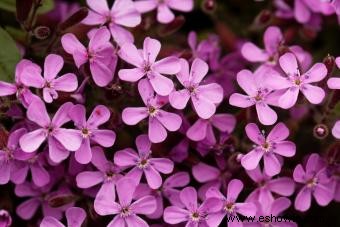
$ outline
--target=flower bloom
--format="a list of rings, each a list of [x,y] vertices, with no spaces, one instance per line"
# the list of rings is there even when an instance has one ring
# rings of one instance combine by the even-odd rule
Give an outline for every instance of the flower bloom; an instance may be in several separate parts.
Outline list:
[[[161,23],[165,24],[169,23],[175,19],[175,15],[174,14],[170,9],[171,9],[183,12],[188,12],[192,11],[194,4],[193,0],[166,0],[162,1],[156,0],[139,0],[134,2],[136,7],[139,12],[144,13],[149,12],[157,8],[157,20]]]
[[[79,68],[84,64],[88,62],[89,64],[92,77],[96,85],[103,87],[107,86],[111,82],[113,78],[117,62],[117,57],[115,53],[115,49],[110,42],[110,33],[105,27],[101,27],[93,33],[92,37],[90,37],[88,48],[86,48],[80,42],[74,34],[68,33],[62,36],[61,41],[63,47],[66,52],[72,55],[76,65]]]
[[[58,163],[67,158],[69,154],[69,151],[75,151],[79,149],[81,145],[82,141],[82,137],[79,130],[71,129],[67,129],[60,127],[71,120],[68,115],[68,111],[72,108],[73,104],[69,102],[62,105],[55,114],[51,121],[47,111],[45,105],[42,101],[36,101],[32,102],[27,111],[27,118],[31,121],[37,124],[39,128],[22,136],[20,139],[20,145],[23,151],[28,152],[32,152],[36,151],[45,140],[48,140],[49,154],[51,160]]]
[[[173,113],[167,112],[161,109],[166,102],[164,97],[158,95],[154,95],[154,92],[148,80],[144,79],[138,83],[138,89],[144,103],[146,107],[133,107],[125,108],[122,113],[122,118],[123,122],[129,125],[135,125],[142,120],[148,117],[149,119],[149,126],[148,131],[149,139],[154,143],[158,143],[163,141],[167,138],[167,133],[166,129],[170,131],[177,131],[180,127],[182,123],[182,118],[178,115]]]
[[[245,108],[255,105],[257,113],[258,118],[261,123],[265,125],[270,125],[274,124],[277,120],[277,113],[268,105],[276,105],[276,101],[273,101],[272,89],[266,85],[265,81],[271,75],[266,75],[266,78],[264,78],[263,70],[257,70],[254,74],[248,70],[241,70],[237,75],[237,81],[240,87],[245,91],[247,95],[236,93],[232,94],[229,99],[230,105]]]
[[[136,27],[141,21],[141,15],[136,9],[133,2],[130,0],[118,0],[114,1],[111,11],[108,6],[107,0],[87,0],[87,5],[91,8],[86,18],[81,22],[87,25],[102,25],[107,24],[112,36],[116,42],[120,45],[126,42],[132,43],[134,39],[131,33],[121,26],[128,27]]]
[[[305,167],[300,164],[296,166],[293,173],[293,177],[296,182],[303,184],[303,186],[296,196],[295,203],[295,209],[302,211],[306,211],[310,208],[312,195],[320,206],[325,206],[329,204],[332,200],[334,196],[335,184],[328,175],[326,171],[326,164],[318,154],[314,153],[309,156]]]
[[[130,177],[138,183],[140,182],[143,172],[145,176],[148,184],[152,189],[157,189],[161,187],[162,183],[162,179],[160,173],[169,174],[173,171],[174,165],[172,161],[166,158],[152,158],[151,155],[152,154],[151,147],[151,143],[147,135],[141,135],[136,138],[136,144],[138,151],[138,155],[132,148],[127,148],[121,151],[117,151],[114,156],[114,163],[121,167],[128,168],[133,167],[127,174],[126,176]]]
[[[116,182],[122,177],[120,168],[116,166],[113,162],[107,160],[104,153],[103,149],[99,147],[93,147],[92,150],[93,154],[91,163],[95,166],[97,170],[93,171],[84,171],[79,173],[76,177],[76,182],[78,187],[83,189],[90,188],[97,185],[101,184],[100,188],[95,198],[94,205],[95,209],[100,205],[100,201],[105,199],[110,200],[113,196],[113,201],[115,198],[115,190]]]
[[[98,127],[108,121],[110,117],[110,112],[108,108],[102,105],[96,106],[93,111],[88,120],[86,122],[86,108],[82,105],[76,105],[70,110],[69,115],[71,119],[72,119],[76,126],[81,132],[83,139],[81,147],[75,152],[75,157],[78,162],[82,164],[86,164],[90,162],[92,157],[91,146],[91,142],[94,142],[104,147],[110,147],[114,144],[116,136],[115,132],[108,130],[102,129],[98,129]]]
[[[72,207],[68,209],[67,209],[65,213],[66,219],[67,221],[67,225],[62,224],[60,221],[53,217],[49,216],[44,217],[40,225],[40,227],[64,227],[68,226],[77,227],[81,227],[82,223],[84,222],[86,217],[86,213],[82,208],[76,207]]]
[[[193,61],[190,72],[189,69],[189,65],[187,61],[183,59],[180,59],[181,65],[181,71],[176,75],[178,80],[184,87],[184,89],[177,91],[173,91],[169,96],[169,101],[172,106],[177,109],[184,109],[188,102],[190,98],[192,102],[196,112],[200,118],[207,119],[211,117],[216,111],[216,105],[223,101],[223,89],[220,85],[216,83],[212,83],[203,85],[199,85],[208,72],[209,68],[206,62],[198,58]]]
[[[181,201],[184,205],[184,209],[178,206],[173,206],[167,207],[164,211],[163,217],[165,222],[169,224],[176,224],[184,222],[187,222],[186,226],[191,226],[204,227],[208,225],[207,222],[210,221],[206,218],[211,214],[220,210],[222,206],[222,204],[219,199],[215,198],[208,198],[201,204],[198,203],[197,192],[193,187],[187,187],[182,189],[179,195]]]
[[[299,69],[297,59],[293,53],[287,53],[279,58],[279,63],[281,67],[285,74],[285,77],[277,75],[273,75],[268,78],[271,80],[267,80],[267,84],[271,84],[269,85],[277,90],[282,90],[283,93],[278,100],[279,106],[283,108],[288,109],[294,106],[298,99],[299,91],[301,91],[308,101],[313,104],[318,104],[322,102],[325,96],[325,93],[323,89],[310,83],[318,82],[325,78],[327,74],[327,69],[325,65],[321,63],[317,63],[310,68],[306,73],[302,73]]]
[[[58,98],[58,94],[57,91],[68,92],[72,92],[76,90],[78,86],[78,83],[76,75],[72,73],[68,73],[57,78],[58,73],[62,70],[64,64],[64,60],[61,56],[53,54],[49,54],[45,59],[43,76],[42,78],[41,71],[41,67],[37,66],[38,70],[33,71],[22,76],[21,80],[25,86],[43,89],[43,98],[45,102],[50,103],[54,100]]]
[[[156,201],[154,197],[149,195],[141,198],[136,201],[132,201],[135,190],[137,185],[134,179],[125,177],[117,181],[116,188],[118,199],[117,203],[113,198],[115,197],[111,196],[110,199],[103,198],[99,201],[99,205],[96,209],[97,213],[102,216],[111,214],[116,215],[111,222],[107,225],[108,227],[127,226],[133,226],[150,227],[143,219],[138,216],[138,214],[146,215],[150,214],[154,212],[156,208]],[[113,193],[111,191],[107,193]]]
[[[178,58],[173,56],[169,57],[156,61],[156,59],[159,53],[161,48],[161,44],[157,39],[145,38],[142,51],[139,51],[136,46],[131,43],[126,43],[122,45],[119,54],[120,58],[136,67],[132,69],[121,69],[118,73],[120,79],[126,81],[135,82],[146,76],[151,84],[155,92],[160,95],[165,96],[170,94],[174,87],[172,80],[162,75],[164,74],[169,75],[179,73],[181,66]]]
[[[12,223],[12,219],[9,213],[8,212],[8,211],[2,209],[1,211],[0,209],[0,226],[3,227],[10,227]]]
[[[227,189],[227,193],[226,198],[217,188],[211,187],[206,193],[206,198],[216,198],[220,200],[223,205],[221,209],[217,212],[211,213],[207,216],[207,220],[208,226],[219,226],[225,216],[227,215],[228,219],[233,216],[237,216],[238,213],[244,216],[254,216],[256,213],[256,207],[253,203],[249,202],[240,203],[236,201],[240,193],[243,189],[243,184],[239,179],[234,179],[229,182]],[[228,226],[235,226],[231,223],[229,223]]]
[[[245,130],[247,135],[250,140],[256,144],[253,150],[248,153],[242,157],[241,162],[242,166],[247,170],[253,170],[258,166],[261,159],[264,158],[264,171],[268,176],[272,176],[278,174],[281,170],[282,164],[278,158],[278,156],[290,157],[294,156],[296,151],[296,147],[294,143],[289,141],[284,140],[289,136],[289,129],[282,123],[277,123],[271,131],[266,138],[260,131],[257,125],[253,123],[251,123],[246,126]]]

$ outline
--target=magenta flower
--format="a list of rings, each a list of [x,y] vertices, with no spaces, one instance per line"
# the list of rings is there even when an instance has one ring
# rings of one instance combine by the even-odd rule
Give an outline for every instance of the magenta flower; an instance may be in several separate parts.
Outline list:
[[[293,179],[288,177],[284,177],[272,178],[261,171],[259,166],[252,170],[248,170],[247,173],[250,178],[257,184],[257,188],[250,193],[247,198],[246,201],[254,202],[258,201],[264,204],[271,204],[274,200],[273,193],[283,196],[290,196],[294,193],[295,185]]]
[[[68,33],[61,38],[61,42],[63,47],[66,52],[72,55],[76,65],[79,68],[84,64],[88,62],[90,67],[91,74],[94,81],[98,86],[103,87],[107,86],[111,82],[113,78],[117,62],[117,57],[115,53],[115,49],[110,42],[110,33],[104,26],[95,31],[89,42],[88,48],[85,48],[80,42],[74,34]]]
[[[118,73],[120,79],[126,81],[135,82],[146,76],[150,82],[155,92],[160,95],[165,96],[170,94],[174,87],[172,80],[162,75],[164,74],[169,75],[175,74],[179,72],[181,66],[178,58],[173,56],[169,57],[156,61],[156,59],[159,53],[161,48],[161,44],[157,39],[145,38],[142,51],[139,51],[136,46],[131,43],[126,43],[122,45],[120,50],[119,55],[123,60],[136,67],[132,69],[121,69]]]
[[[30,104],[31,102],[40,98],[32,93],[22,82],[21,78],[26,76],[32,73],[33,74],[39,72],[40,68],[35,64],[28,60],[23,59],[16,65],[15,74],[15,83],[13,84],[2,81],[0,81],[0,97],[5,96],[13,95],[15,94],[17,98],[21,101],[22,105],[27,108]]]
[[[133,196],[137,185],[134,179],[124,177],[117,182],[116,189],[118,198],[118,202],[114,201],[114,196],[111,196],[110,199],[102,198],[98,203],[98,207],[95,209],[98,214],[103,216],[113,214],[115,216],[111,222],[107,225],[108,227],[127,226],[136,226],[147,227],[149,226],[143,219],[138,216],[139,214],[146,215],[151,214],[155,211],[156,207],[156,199],[152,196],[145,196],[141,198],[136,201],[132,202]],[[108,192],[112,195],[112,191]]]
[[[60,127],[71,120],[68,116],[68,112],[73,106],[73,104],[69,102],[62,105],[51,120],[47,112],[45,105],[42,101],[35,101],[28,107],[27,114],[27,118],[31,121],[36,123],[39,127],[39,128],[22,136],[20,139],[20,145],[23,151],[28,152],[35,152],[46,139],[48,141],[49,153],[51,160],[58,163],[67,158],[69,154],[69,151],[75,151],[79,149],[81,145],[83,139],[79,130],[71,129],[67,129]]]
[[[295,167],[293,175],[294,180],[299,183],[303,184],[302,188],[297,195],[295,201],[295,209],[302,211],[306,211],[310,208],[312,195],[320,206],[325,206],[329,204],[332,200],[334,196],[335,184],[328,175],[326,169],[326,164],[322,158],[318,154],[314,153],[309,156],[305,168],[300,164]]]
[[[11,216],[8,211],[2,209],[1,211],[0,209],[0,226],[3,227],[10,227],[12,224],[12,220]]]
[[[248,137],[251,141],[255,143],[254,149],[242,157],[241,162],[242,166],[247,170],[254,170],[258,165],[263,156],[264,162],[264,169],[265,173],[269,176],[273,176],[280,173],[282,164],[280,160],[279,161],[279,156],[290,157],[294,156],[296,151],[296,147],[294,143],[290,141],[285,140],[289,135],[289,129],[282,123],[278,123],[270,132],[267,137],[261,132],[256,124],[251,123],[246,126],[245,130]]]
[[[164,97],[155,94],[148,80],[144,79],[138,83],[138,89],[144,103],[146,107],[129,107],[124,109],[122,113],[122,119],[125,124],[130,125],[135,125],[142,120],[148,117],[149,121],[148,135],[151,142],[156,143],[162,142],[166,139],[167,135],[167,131],[177,131],[180,127],[182,123],[182,118],[178,115],[173,113],[167,112],[161,109],[166,103]]]
[[[82,164],[86,164],[90,162],[92,157],[91,142],[94,142],[104,147],[110,147],[114,144],[116,136],[115,132],[110,130],[102,129],[98,129],[98,127],[106,122],[110,120],[110,112],[108,108],[102,105],[96,106],[93,111],[88,120],[86,120],[86,108],[82,105],[76,105],[70,110],[69,115],[73,122],[74,121],[76,126],[81,132],[83,139],[81,147],[75,152],[75,157],[78,162]]]
[[[180,59],[181,65],[181,71],[176,75],[178,80],[184,87],[184,89],[178,91],[174,91],[169,95],[169,99],[170,103],[174,108],[179,109],[184,109],[190,98],[196,112],[200,118],[207,119],[211,117],[216,111],[216,105],[222,102],[223,98],[223,88],[219,84],[215,83],[200,85],[203,79],[206,75],[209,69],[208,64],[198,58],[193,61],[190,72],[189,69],[189,65],[187,61],[183,59]]]
[[[23,76],[21,78],[22,83],[26,86],[36,88],[43,89],[43,97],[45,102],[50,103],[55,99],[57,99],[58,95],[57,91],[68,92],[72,92],[76,90],[78,86],[78,83],[76,75],[72,73],[68,73],[56,78],[58,74],[62,69],[64,64],[64,60],[61,56],[53,54],[49,54],[45,59],[43,76],[42,78],[40,66],[36,67],[40,69],[32,72],[27,73]]]
[[[200,141],[206,138],[208,133],[209,134],[213,133],[213,126],[221,132],[229,133],[230,134],[234,129],[236,124],[236,120],[234,116],[230,114],[215,114],[209,119],[199,119],[188,129],[186,134],[188,138],[194,141]]]
[[[314,104],[318,104],[322,102],[325,96],[325,93],[323,89],[317,86],[311,85],[311,83],[319,82],[326,77],[327,73],[327,69],[325,65],[321,63],[317,63],[310,68],[306,73],[301,73],[298,66],[298,62],[294,54],[290,53],[287,53],[279,58],[279,63],[286,76],[284,77],[276,75],[272,75],[268,78],[267,83],[270,86],[275,89],[278,90],[282,89],[283,93],[278,100],[279,106],[286,109],[290,108],[296,104],[298,97],[300,90],[308,101]]]
[[[132,34],[121,26],[128,27],[136,27],[141,21],[141,15],[136,9],[133,1],[129,0],[115,0],[112,7],[110,11],[107,0],[87,0],[87,4],[90,8],[88,16],[81,22],[88,25],[107,25],[110,30],[112,36],[116,42],[120,45],[126,42],[134,43],[133,42],[134,39]]]
[[[211,221],[207,217],[212,213],[217,212],[221,209],[222,205],[221,201],[216,198],[209,198],[203,201],[202,205],[198,203],[197,192],[193,187],[185,187],[179,194],[181,202],[184,204],[184,208],[176,206],[172,206],[168,207],[164,210],[163,218],[166,223],[171,224],[176,224],[186,222],[186,226],[204,227],[208,226],[207,222]]]
[[[248,70],[241,70],[237,75],[237,82],[241,88],[245,91],[247,95],[236,93],[232,94],[229,99],[229,105],[236,106],[242,108],[246,108],[255,105],[257,113],[258,118],[261,124],[268,125],[273,125],[277,120],[277,113],[268,105],[276,105],[276,102],[273,100],[272,89],[266,85],[265,80],[271,76],[266,74],[264,80],[264,74],[263,70],[258,70],[253,73]]]
[[[40,227],[67,227],[65,226],[72,227],[81,227],[82,223],[84,222],[86,217],[86,213],[82,208],[76,207],[70,207],[72,208],[67,209],[65,213],[66,218],[67,222],[67,225],[62,224],[60,221],[53,217],[49,216],[44,217],[40,225]]]
[[[178,11],[185,12],[189,12],[193,10],[194,4],[193,0],[166,0],[162,1],[156,0],[138,0],[134,2],[136,7],[139,12],[144,13],[152,11],[157,8],[157,20],[161,23],[165,24],[169,23],[175,19],[175,16],[171,9]]]
[[[120,173],[121,170],[112,162],[107,160],[104,153],[103,149],[99,147],[93,147],[92,150],[93,154],[91,163],[98,169],[95,171],[84,171],[79,173],[76,178],[76,182],[78,187],[83,189],[90,188],[99,184],[101,184],[100,188],[96,196],[94,203],[94,207],[96,208],[101,205],[99,205],[101,200],[108,200],[112,199],[115,200],[115,189],[116,183],[122,176]]]
[[[152,158],[151,155],[152,154],[151,147],[151,143],[147,135],[141,135],[136,138],[136,146],[138,151],[138,155],[132,148],[127,148],[123,150],[116,152],[114,156],[114,163],[120,167],[129,168],[134,167],[125,175],[135,180],[137,184],[140,182],[143,172],[149,186],[153,189],[157,189],[161,187],[162,183],[162,178],[159,172],[165,174],[169,174],[173,171],[174,165],[172,161],[166,158]]]
[[[221,223],[226,214],[229,219],[231,215],[232,216],[236,216],[240,214],[244,216],[254,216],[256,213],[256,207],[253,203],[247,202],[242,203],[236,202],[238,197],[244,186],[242,182],[238,179],[234,179],[229,182],[227,189],[227,193],[226,198],[217,188],[211,187],[206,193],[206,198],[217,198],[223,205],[219,211],[214,213],[210,213],[207,217],[207,222],[208,226],[220,226]],[[238,226],[231,222],[228,222],[228,226]]]

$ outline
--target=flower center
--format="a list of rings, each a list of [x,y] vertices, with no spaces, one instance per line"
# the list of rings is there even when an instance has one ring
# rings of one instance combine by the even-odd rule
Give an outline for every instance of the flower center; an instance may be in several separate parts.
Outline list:
[[[127,207],[122,207],[120,211],[120,216],[123,217],[127,217],[131,215],[131,210],[129,206],[125,206]]]
[[[298,77],[297,80],[296,78],[294,82],[297,86],[301,85],[301,81]]]
[[[47,88],[52,88],[52,84],[50,82],[46,81],[45,86]]]
[[[308,180],[307,180],[306,184],[308,188],[313,188],[317,185],[318,179],[315,177],[312,178]]]
[[[265,141],[265,142],[262,146],[262,147],[265,152],[269,152],[271,150],[272,146],[269,142]]]
[[[157,108],[153,106],[149,106],[148,109],[149,115],[153,117],[158,113],[158,112]]]
[[[195,222],[199,222],[201,219],[202,218],[199,212],[197,211],[196,211],[192,213],[190,219],[191,217],[191,220]]]
[[[224,210],[229,213],[233,213],[234,211],[235,206],[234,203],[228,203],[224,206]]]
[[[85,128],[83,128],[82,131],[82,136],[85,138],[89,137],[91,133],[89,129]]]
[[[149,160],[147,159],[141,159],[138,164],[138,168],[142,169],[147,167],[149,164]]]

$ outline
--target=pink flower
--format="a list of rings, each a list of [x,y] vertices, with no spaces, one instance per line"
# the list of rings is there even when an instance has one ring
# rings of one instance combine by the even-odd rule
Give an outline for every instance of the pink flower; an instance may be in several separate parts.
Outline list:
[[[117,57],[115,53],[115,49],[110,42],[110,33],[104,26],[95,31],[89,42],[88,48],[85,48],[80,42],[74,34],[68,33],[61,38],[61,42],[63,47],[66,52],[72,55],[76,65],[79,68],[84,64],[88,62],[90,67],[91,74],[94,81],[98,86],[103,87],[108,85],[112,81],[114,74],[117,62]]]
[[[151,155],[152,154],[151,147],[151,143],[146,135],[141,135],[136,138],[136,143],[138,154],[131,148],[127,148],[123,150],[116,152],[114,156],[114,163],[120,167],[129,168],[133,167],[125,176],[130,177],[135,180],[137,184],[139,183],[144,172],[147,182],[151,189],[157,189],[161,187],[162,183],[162,178],[159,172],[165,174],[169,174],[173,171],[174,165],[172,161],[166,158],[152,158]]]
[[[196,112],[200,118],[207,119],[211,117],[216,111],[216,105],[223,101],[223,88],[219,84],[215,83],[200,85],[203,79],[206,75],[209,69],[208,64],[198,58],[193,61],[190,72],[189,71],[189,65],[187,61],[183,59],[180,59],[181,65],[181,71],[177,74],[177,78],[184,87],[184,89],[178,91],[174,91],[169,95],[169,99],[170,103],[174,108],[179,109],[184,109],[188,102],[190,98],[192,102]]]
[[[144,41],[144,45],[142,51],[137,50],[136,46],[131,43],[126,43],[120,47],[119,56],[125,61],[131,64],[137,68],[130,69],[121,69],[118,73],[120,79],[126,81],[135,82],[146,76],[150,82],[155,92],[160,95],[165,96],[170,94],[174,87],[172,80],[162,75],[163,74],[170,75],[178,73],[180,70],[181,65],[177,57],[167,57],[163,59],[156,61],[156,59],[160,51],[161,44],[158,40],[147,37]]]
[[[261,169],[258,165],[254,170],[250,170],[246,171],[248,175],[256,184],[257,188],[250,193],[247,198],[246,201],[256,202],[257,201],[262,204],[271,204],[274,200],[273,193],[278,195],[285,196],[291,196],[294,192],[295,184],[292,178],[286,177],[282,177],[272,178],[261,171]]]
[[[86,217],[86,213],[82,208],[76,207],[72,207],[68,209],[67,209],[65,213],[66,219],[67,221],[67,225],[62,224],[60,221],[53,217],[49,216],[44,217],[40,225],[40,227],[67,227],[65,226],[74,227],[81,227],[82,223],[84,222]]]
[[[209,198],[203,201],[202,205],[198,203],[197,192],[193,187],[186,187],[179,194],[181,202],[186,206],[183,208],[177,206],[173,206],[167,207],[164,211],[163,217],[165,222],[169,224],[176,224],[184,222],[187,222],[186,226],[206,227],[210,220],[206,218],[209,217],[209,214],[217,212],[221,209],[222,205],[221,201],[216,198]]]
[[[153,143],[157,143],[162,142],[166,139],[167,135],[166,129],[170,131],[176,131],[180,128],[182,121],[181,117],[178,115],[173,113],[167,112],[161,109],[165,105],[164,98],[166,98],[154,94],[154,92],[148,80],[144,79],[138,83],[138,89],[144,103],[146,107],[133,107],[125,108],[122,113],[122,118],[124,122],[129,125],[135,125],[142,120],[148,117],[149,119],[149,127],[148,132],[149,138]]]
[[[256,207],[253,203],[247,202],[242,203],[236,202],[238,197],[244,186],[242,182],[238,179],[234,179],[229,182],[227,189],[227,193],[226,197],[216,188],[212,187],[207,191],[206,196],[208,198],[217,198],[223,205],[219,211],[215,213],[210,213],[207,217],[207,222],[210,227],[216,226],[220,226],[223,219],[227,214],[228,217],[232,216],[236,216],[240,214],[244,216],[254,216],[256,213]],[[228,226],[236,226],[232,223],[229,223]]]
[[[58,163],[67,158],[69,154],[69,151],[75,151],[79,149],[81,145],[82,141],[82,137],[79,130],[71,129],[67,129],[60,127],[71,120],[68,116],[68,111],[72,108],[73,104],[69,102],[62,105],[51,120],[48,114],[45,106],[42,101],[35,101],[28,107],[27,114],[27,118],[31,121],[36,123],[39,127],[39,128],[22,136],[20,139],[20,145],[23,151],[28,152],[32,152],[36,151],[45,140],[48,140],[49,154],[51,160]]]
[[[322,102],[325,96],[325,93],[323,89],[317,86],[311,85],[311,83],[319,82],[326,77],[327,73],[327,69],[325,65],[321,63],[317,63],[310,68],[306,73],[301,73],[298,66],[298,62],[294,54],[290,53],[287,53],[280,57],[279,62],[282,69],[285,73],[285,77],[277,75],[272,75],[268,78],[267,83],[269,87],[270,85],[273,89],[280,90],[282,89],[282,94],[278,100],[279,106],[286,109],[290,108],[296,104],[298,97],[300,90],[308,101],[314,104],[318,104]]]
[[[62,69],[64,64],[64,60],[60,55],[50,54],[45,58],[43,78],[41,74],[41,70],[39,66],[37,66],[38,70],[35,70],[22,76],[21,80],[24,85],[31,87],[43,89],[43,97],[45,102],[50,103],[55,99],[57,99],[58,95],[57,91],[68,92],[72,92],[76,90],[78,86],[78,83],[76,75],[72,73],[68,73],[56,78],[58,74]]]
[[[133,196],[137,185],[134,179],[124,177],[117,182],[116,187],[118,201],[116,202],[113,196],[107,196],[111,199],[102,198],[99,202],[95,212],[102,216],[111,214],[116,215],[111,222],[107,225],[108,227],[127,226],[140,226],[147,227],[149,226],[143,219],[138,216],[138,214],[146,215],[151,214],[155,211],[156,207],[156,199],[152,196],[145,196],[141,198],[136,201],[132,202]],[[111,190],[108,195],[112,195],[112,192]]]
[[[99,147],[95,147],[91,150],[93,150],[92,163],[97,169],[96,171],[84,171],[79,173],[76,177],[76,182],[78,187],[83,189],[90,188],[97,185],[101,184],[99,191],[96,194],[94,202],[94,209],[101,209],[101,200],[115,200],[115,188],[117,181],[123,176],[120,174],[121,170],[112,162],[107,160],[104,153],[103,149]]]
[[[33,74],[40,70],[39,66],[38,66],[30,61],[25,59],[23,59],[16,65],[15,74],[15,83],[13,84],[7,82],[1,81],[0,82],[0,97],[5,96],[13,95],[15,94],[17,98],[21,101],[22,105],[27,108],[30,104],[31,102],[40,98],[32,93],[22,82],[21,78],[33,73]]]
[[[314,153],[309,156],[305,168],[300,164],[295,167],[293,175],[294,180],[299,183],[303,184],[302,188],[297,195],[295,201],[295,209],[302,211],[306,211],[310,208],[312,195],[320,206],[325,206],[329,204],[332,200],[334,196],[335,184],[328,175],[326,169],[326,164],[322,158],[318,154]]]
[[[126,42],[133,43],[134,39],[132,34],[121,26],[128,27],[135,27],[140,24],[141,20],[141,15],[136,9],[133,1],[129,0],[115,0],[110,11],[107,0],[87,0],[87,4],[90,8],[88,16],[81,22],[88,25],[102,25],[107,24],[112,36],[116,42],[120,45]]]
[[[266,85],[266,80],[271,76],[266,74],[265,74],[263,70],[257,70],[254,74],[248,70],[241,70],[237,75],[237,81],[240,87],[245,91],[247,95],[236,93],[232,94],[229,99],[229,104],[235,106],[245,108],[255,105],[257,113],[258,118],[261,123],[265,125],[270,125],[274,124],[277,120],[277,113],[268,105],[276,105],[276,102],[272,93],[272,88]]]
[[[78,162],[82,164],[86,164],[90,162],[92,157],[91,142],[94,142],[104,147],[111,147],[115,143],[116,135],[114,131],[103,129],[98,129],[98,127],[106,122],[110,120],[110,112],[108,108],[102,105],[99,105],[95,107],[88,120],[86,122],[86,108],[82,105],[76,105],[70,110],[69,115],[70,117],[77,127],[81,132],[83,139],[81,147],[75,152],[75,157]]]
[[[289,129],[282,123],[278,123],[270,132],[267,137],[261,132],[256,124],[251,123],[246,126],[245,130],[247,135],[250,140],[256,144],[253,150],[248,153],[242,157],[241,162],[242,166],[247,170],[253,170],[258,166],[261,159],[264,158],[264,171],[268,176],[272,176],[280,173],[282,164],[278,158],[279,156],[290,157],[294,156],[296,151],[296,147],[294,143],[289,141],[284,140],[289,136]]]
[[[135,2],[136,7],[139,12],[144,13],[149,12],[157,8],[157,19],[160,23],[164,23],[165,24],[169,23],[175,19],[175,15],[171,12],[170,8],[171,9],[183,12],[189,12],[193,10],[194,4],[193,0],[165,0],[161,1],[157,0],[139,0]]]
[[[0,226],[3,227],[10,227],[12,224],[12,220],[11,216],[8,211],[1,209],[0,212]]]
[[[213,127],[217,129],[221,132],[229,133],[230,134],[234,129],[236,124],[236,120],[234,116],[230,114],[215,114],[209,119],[199,119],[188,129],[186,134],[188,138],[194,141],[200,141],[206,138],[208,133],[209,134],[213,134]]]

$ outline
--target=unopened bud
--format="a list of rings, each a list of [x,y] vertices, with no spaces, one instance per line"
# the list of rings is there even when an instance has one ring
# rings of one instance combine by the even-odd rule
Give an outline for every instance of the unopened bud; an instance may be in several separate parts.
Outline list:
[[[217,4],[215,0],[204,0],[202,3],[202,10],[207,13],[211,13],[215,11],[217,7]]]
[[[37,39],[42,40],[47,39],[50,35],[51,31],[50,28],[49,28],[45,26],[39,26],[34,29],[33,34]]]
[[[314,127],[313,132],[314,136],[319,139],[323,139],[327,137],[329,133],[329,130],[327,126],[323,124],[319,124]]]
[[[7,212],[9,211],[4,210],[0,210],[0,226],[3,227],[7,227],[11,226],[12,223],[12,219],[9,213]]]
[[[328,54],[323,60],[323,62],[325,65],[328,71],[328,74],[330,74],[333,70],[335,63],[335,58],[332,56]]]

